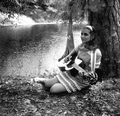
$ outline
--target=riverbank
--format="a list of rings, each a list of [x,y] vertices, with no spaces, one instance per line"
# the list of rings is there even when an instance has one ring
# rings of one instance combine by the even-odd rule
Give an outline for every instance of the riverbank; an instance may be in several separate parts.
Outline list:
[[[63,54],[65,49],[67,37],[67,30],[65,25],[60,24],[44,24],[40,25],[35,24],[37,25],[30,25],[24,26],[26,25],[14,27],[8,27],[0,28],[1,35],[0,44],[0,52],[1,58],[0,56],[1,62],[1,73],[0,71],[1,76],[34,76],[38,76],[49,71],[52,72],[58,70],[57,67],[56,63],[59,57],[60,58]],[[74,37],[75,46],[76,46],[81,43],[80,38],[80,33],[79,26],[75,26],[73,31]]]

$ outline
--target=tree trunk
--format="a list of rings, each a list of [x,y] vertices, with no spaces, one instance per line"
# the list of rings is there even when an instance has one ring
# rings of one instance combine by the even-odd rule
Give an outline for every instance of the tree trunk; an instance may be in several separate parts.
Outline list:
[[[103,68],[105,77],[119,77],[120,75],[120,41],[120,29],[118,24],[118,20],[120,12],[119,7],[120,9],[120,4],[119,0],[103,0],[102,2],[99,0],[95,0],[99,3],[94,4],[94,9],[91,5],[91,4],[94,0],[89,0],[89,6],[88,10],[89,14],[89,18],[88,19],[90,24],[94,26],[97,30],[96,32],[98,36],[96,37],[98,38],[97,41],[100,48],[102,52],[102,63],[101,67]],[[96,8],[95,6],[96,4]]]
[[[59,62],[61,60],[69,54],[74,48],[74,42],[72,28],[72,12],[70,9],[69,19],[68,28],[67,37],[67,41],[65,51],[61,58],[59,58]]]

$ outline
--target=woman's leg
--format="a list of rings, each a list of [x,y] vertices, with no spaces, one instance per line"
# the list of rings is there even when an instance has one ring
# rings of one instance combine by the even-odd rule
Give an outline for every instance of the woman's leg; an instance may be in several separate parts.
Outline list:
[[[52,93],[56,93],[67,92],[67,91],[63,85],[61,84],[57,78],[58,77],[53,77],[55,78],[47,79],[43,79],[42,82],[45,86],[45,87],[50,88],[50,92]],[[38,84],[39,82],[41,78],[39,79],[38,80]],[[41,82],[40,81],[40,83],[41,83]]]
[[[56,83],[59,83],[58,79],[56,77],[49,79],[45,78],[41,78],[37,77],[33,79],[30,81],[40,83],[44,85],[46,85],[44,86],[50,88],[52,86]]]
[[[53,86],[55,84],[60,82],[58,80],[55,76],[54,78],[48,79],[47,78],[44,82],[45,87],[48,87],[49,88]]]
[[[67,92],[67,91],[64,86],[60,83],[58,83],[54,84],[50,89],[51,94],[52,93],[56,93]]]

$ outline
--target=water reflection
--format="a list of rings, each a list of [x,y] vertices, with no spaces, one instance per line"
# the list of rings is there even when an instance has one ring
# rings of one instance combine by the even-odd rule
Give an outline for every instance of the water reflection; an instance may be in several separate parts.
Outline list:
[[[63,25],[57,24],[59,25],[54,24],[40,25],[36,24],[36,25],[21,26],[13,27],[6,27],[0,28],[1,37],[0,40],[0,61],[1,75],[4,76],[36,76],[42,74],[47,70],[53,72],[51,71],[57,70],[56,63],[57,59],[62,55],[65,49],[66,41],[67,30],[65,26]],[[79,40],[79,27],[77,31],[77,28],[74,32],[75,43],[77,43],[77,45],[80,41]]]

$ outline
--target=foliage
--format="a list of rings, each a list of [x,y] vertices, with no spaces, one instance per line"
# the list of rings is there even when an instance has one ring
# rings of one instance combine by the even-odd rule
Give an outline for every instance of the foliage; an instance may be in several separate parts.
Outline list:
[[[83,17],[84,17],[84,13],[85,13],[83,10],[83,8],[86,2],[84,1],[86,0],[64,0],[66,1],[62,2],[62,4],[57,3],[57,4],[61,5],[59,6],[60,8],[61,18],[64,20],[68,20],[70,15],[70,12],[72,12],[72,19],[75,20],[80,20],[82,16]],[[63,4],[64,3],[64,6]]]
[[[4,13],[13,14],[15,13],[20,14],[26,14],[27,11],[27,14],[29,10],[29,13],[34,12],[34,10],[38,9],[42,9],[44,12],[47,8],[47,6],[44,2],[44,0],[18,0],[20,1],[16,0],[1,0],[0,3],[0,11]]]
[[[70,13],[72,10],[72,17],[74,21],[78,20],[80,21],[82,17],[83,19],[86,13],[86,6],[87,8],[86,4],[88,4],[86,0],[59,0],[61,1],[56,0],[52,3],[47,5],[50,5],[48,6],[46,5],[44,1],[45,0],[1,0],[0,3],[0,10],[1,12],[10,14],[10,16],[14,14],[14,13],[28,15],[29,17],[31,13],[32,14],[34,15],[38,10],[42,10],[43,12],[45,11],[50,15],[51,15],[50,17],[61,19],[62,18],[64,20],[68,20],[69,18]],[[57,10],[57,12],[51,12],[47,9],[50,7],[51,7]]]
[[[1,78],[0,91],[0,115],[9,116],[38,116],[42,115],[57,116],[76,116],[80,115],[89,116],[111,116],[109,115],[115,116],[119,116],[120,114],[120,79],[116,79],[104,80],[103,82],[99,82],[95,85],[91,86],[89,89],[87,88],[77,92],[69,94],[65,93],[56,95],[51,94],[47,91],[44,90],[43,86],[41,86],[41,84],[34,83],[30,83],[30,81],[31,77],[18,77],[20,76],[14,77],[12,77],[8,76],[10,77],[5,77]],[[40,76],[46,78],[46,75],[49,77],[54,75],[52,75],[49,71],[49,76],[48,74],[46,74]]]

